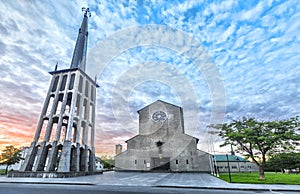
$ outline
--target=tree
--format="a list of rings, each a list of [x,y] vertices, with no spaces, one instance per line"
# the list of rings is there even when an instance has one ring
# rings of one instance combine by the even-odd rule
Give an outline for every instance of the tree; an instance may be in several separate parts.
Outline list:
[[[296,153],[293,152],[289,153],[281,153],[271,156],[266,163],[266,170],[275,170],[275,171],[279,170],[283,171],[283,169],[295,169],[300,167],[300,153]]]
[[[284,150],[288,150],[293,149],[298,142],[299,136],[296,132],[299,127],[299,122],[298,117],[294,118],[291,118],[287,120],[273,121],[264,122],[262,121],[258,121],[253,118],[243,118],[240,120],[234,120],[228,124],[220,124],[208,126],[219,130],[219,135],[225,142],[220,146],[232,145],[237,147],[237,151],[247,157],[251,158],[259,167],[260,179],[265,179],[264,171],[267,156]]]
[[[17,148],[16,148],[12,145],[8,146],[6,146],[6,147],[1,155],[0,160],[0,164],[5,165],[6,165],[5,175],[6,173],[7,175],[8,168],[9,166],[19,162],[20,160],[24,160],[23,159],[21,155],[21,149]]]
[[[101,159],[101,163],[102,163],[104,168],[110,169],[114,167],[115,163],[115,161],[113,157],[111,156],[104,155],[106,156],[102,156]]]

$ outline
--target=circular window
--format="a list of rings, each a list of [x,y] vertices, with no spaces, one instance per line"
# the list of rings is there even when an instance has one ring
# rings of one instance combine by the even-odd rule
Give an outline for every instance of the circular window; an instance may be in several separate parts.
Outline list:
[[[165,112],[161,111],[159,111],[155,112],[152,116],[152,119],[156,122],[161,122],[166,120],[167,118],[167,114]]]

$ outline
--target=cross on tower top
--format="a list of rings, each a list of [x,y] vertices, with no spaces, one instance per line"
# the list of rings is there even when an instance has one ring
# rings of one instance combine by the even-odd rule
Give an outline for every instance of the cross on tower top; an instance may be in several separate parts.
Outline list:
[[[82,12],[84,12],[84,16],[92,17],[91,16],[91,14],[89,8],[82,7]]]

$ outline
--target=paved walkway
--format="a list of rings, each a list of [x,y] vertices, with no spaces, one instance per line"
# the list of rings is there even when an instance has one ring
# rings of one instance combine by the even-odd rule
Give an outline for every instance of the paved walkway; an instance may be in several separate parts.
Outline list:
[[[141,186],[164,187],[173,187],[190,188],[213,189],[225,189],[244,190],[283,191],[300,191],[300,185],[283,185],[249,184],[244,184],[228,183],[208,174],[200,173],[150,173],[128,172],[105,172],[102,174],[89,176],[66,178],[9,178],[4,176],[0,176],[0,183],[22,183],[45,184],[64,184],[87,185],[107,185],[130,186]]]

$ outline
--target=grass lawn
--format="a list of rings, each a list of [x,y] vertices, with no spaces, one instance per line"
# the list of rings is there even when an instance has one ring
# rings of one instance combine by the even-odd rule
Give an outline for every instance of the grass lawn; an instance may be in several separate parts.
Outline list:
[[[0,169],[0,175],[4,175],[5,174],[5,170]]]
[[[257,172],[253,172],[251,173],[231,173],[231,182],[234,183],[247,183],[252,184],[250,183],[257,184],[289,184],[300,185],[300,174],[286,174],[269,172],[265,172],[265,180],[260,180],[259,177],[259,173]],[[222,173],[219,178],[225,181],[229,182],[229,177],[228,173]]]

